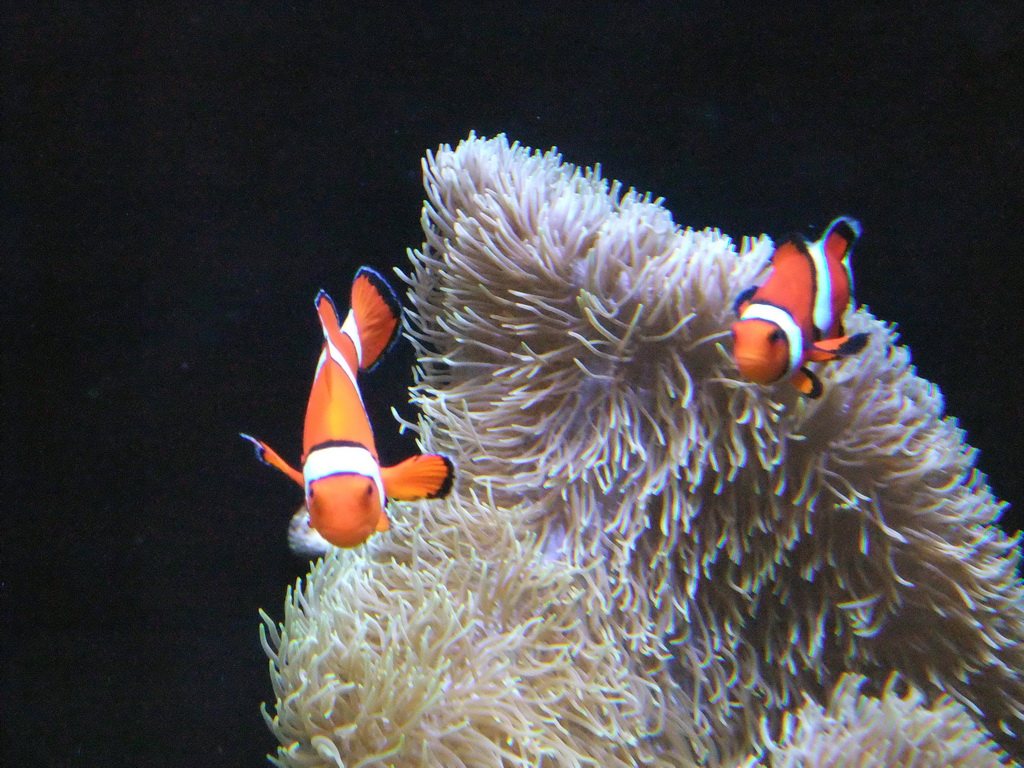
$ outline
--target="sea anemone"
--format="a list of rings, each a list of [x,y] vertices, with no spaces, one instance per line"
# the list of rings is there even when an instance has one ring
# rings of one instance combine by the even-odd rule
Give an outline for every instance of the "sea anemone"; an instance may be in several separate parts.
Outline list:
[[[808,699],[798,711],[784,715],[782,732],[778,739],[767,739],[770,764],[750,759],[742,768],[760,768],[769,764],[773,768],[844,768],[854,764],[862,768],[1005,768],[1008,758],[979,727],[963,706],[944,695],[929,705],[920,691],[901,685],[897,675],[893,675],[878,698],[863,695],[860,690],[867,681],[862,675],[846,674],[841,676],[826,708]],[[906,688],[902,696],[896,691],[899,687]]]
[[[894,672],[919,692],[912,707],[933,708],[947,695],[1018,759],[1024,743],[1024,587],[1016,574],[1020,550],[994,525],[1004,506],[993,497],[935,386],[917,377],[893,330],[861,308],[845,318],[848,331],[870,333],[869,347],[853,358],[819,368],[826,395],[810,403],[785,384],[769,389],[740,380],[726,345],[735,297],[763,274],[773,247],[767,236],[735,242],[716,230],[682,230],[658,201],[561,161],[560,156],[472,136],[454,149],[445,146],[425,159],[424,243],[405,278],[412,307],[408,332],[418,355],[416,402],[420,447],[452,456],[461,478],[450,500],[399,506],[391,531],[356,553],[330,553],[289,596],[283,628],[267,623],[277,706],[268,720],[283,745],[277,758],[285,765],[726,765],[758,750],[797,706],[824,701],[846,671],[864,675],[864,695],[882,695]]]

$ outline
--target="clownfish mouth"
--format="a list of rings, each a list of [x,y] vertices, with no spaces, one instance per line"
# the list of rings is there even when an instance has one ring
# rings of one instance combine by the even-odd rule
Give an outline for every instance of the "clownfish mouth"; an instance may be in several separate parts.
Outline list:
[[[780,372],[778,363],[766,356],[754,354],[740,354],[735,356],[735,362],[741,376],[745,379],[763,385],[771,384],[779,380],[784,371]]]

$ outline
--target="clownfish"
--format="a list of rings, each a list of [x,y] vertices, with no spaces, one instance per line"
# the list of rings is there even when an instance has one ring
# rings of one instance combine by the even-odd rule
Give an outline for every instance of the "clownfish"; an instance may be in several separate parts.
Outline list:
[[[401,310],[398,299],[383,277],[369,267],[360,268],[352,284],[350,310],[342,324],[332,299],[322,289],[314,300],[324,339],[306,411],[303,440],[302,471],[294,469],[264,443],[248,435],[240,435],[254,445],[259,460],[278,469],[304,488],[310,527],[326,541],[338,547],[354,547],[363,543],[375,532],[388,531],[390,524],[384,508],[388,499],[405,500],[445,497],[453,487],[454,467],[448,458],[435,454],[416,455],[392,467],[381,467],[371,428],[357,382],[357,371],[372,369],[397,338]]]
[[[740,318],[732,326],[734,360],[742,378],[761,384],[772,384],[787,377],[800,392],[811,398],[819,398],[823,391],[820,379],[805,366],[809,362],[826,362],[858,353],[866,346],[868,334],[845,335],[842,318],[852,300],[853,283],[849,263],[851,251],[862,230],[859,222],[846,216],[833,221],[818,241],[809,244],[801,235],[793,235],[778,246],[771,257],[772,270],[764,284],[747,289],[737,299],[735,308]]]

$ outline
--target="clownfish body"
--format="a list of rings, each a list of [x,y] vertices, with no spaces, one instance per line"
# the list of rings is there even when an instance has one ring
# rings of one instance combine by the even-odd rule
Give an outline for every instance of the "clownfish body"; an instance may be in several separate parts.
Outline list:
[[[833,221],[818,241],[809,243],[799,235],[792,236],[777,247],[771,259],[772,269],[765,283],[742,292],[736,303],[739,319],[732,327],[734,360],[742,378],[761,384],[772,384],[788,377],[801,393],[814,399],[821,396],[823,389],[820,380],[805,365],[809,362],[824,362],[856,354],[866,346],[867,334],[845,335],[842,319],[852,299],[853,283],[849,265],[850,252],[861,233],[861,225],[854,219],[841,217]]]
[[[254,445],[259,460],[278,469],[304,487],[309,526],[325,541],[339,547],[354,547],[363,543],[375,532],[389,530],[389,521],[385,511],[387,499],[406,500],[444,497],[451,489],[455,469],[446,457],[435,454],[416,455],[392,467],[381,468],[372,431],[357,382],[357,371],[372,369],[397,338],[400,313],[399,302],[385,279],[372,269],[361,267],[353,281],[350,310],[342,325],[332,299],[322,290],[315,299],[324,341],[306,411],[301,472],[293,468],[264,443],[248,435],[241,434]]]

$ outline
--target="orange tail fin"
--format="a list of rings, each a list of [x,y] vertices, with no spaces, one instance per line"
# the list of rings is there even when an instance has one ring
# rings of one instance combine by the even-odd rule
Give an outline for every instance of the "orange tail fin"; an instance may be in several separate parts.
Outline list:
[[[240,436],[248,441],[254,446],[257,458],[263,463],[269,466],[275,467],[301,486],[304,486],[304,479],[302,474],[289,465],[272,449],[263,442],[244,433],[240,433]]]
[[[397,297],[391,287],[381,275],[369,267],[360,267],[352,285],[351,306],[359,333],[362,350],[362,358],[361,369],[366,370],[372,369],[382,356],[393,344],[397,337],[401,308]]]
[[[442,498],[450,492],[454,479],[454,468],[449,458],[436,454],[425,454],[412,457],[393,467],[382,468],[381,472],[386,494],[389,498],[401,501],[408,501],[426,498]]]

